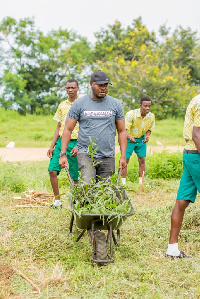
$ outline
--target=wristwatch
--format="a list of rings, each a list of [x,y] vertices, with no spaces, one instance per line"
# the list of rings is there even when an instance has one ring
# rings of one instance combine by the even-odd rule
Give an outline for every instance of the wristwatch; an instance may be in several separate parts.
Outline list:
[[[60,157],[65,156],[66,156],[66,152],[62,152],[61,150],[60,154]]]

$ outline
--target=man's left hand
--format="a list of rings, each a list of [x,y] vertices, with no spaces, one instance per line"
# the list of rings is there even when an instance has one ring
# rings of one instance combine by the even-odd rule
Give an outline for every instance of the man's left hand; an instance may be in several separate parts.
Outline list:
[[[127,163],[126,162],[126,158],[122,158],[122,156],[119,161],[119,168],[125,169],[124,168],[126,167]]]

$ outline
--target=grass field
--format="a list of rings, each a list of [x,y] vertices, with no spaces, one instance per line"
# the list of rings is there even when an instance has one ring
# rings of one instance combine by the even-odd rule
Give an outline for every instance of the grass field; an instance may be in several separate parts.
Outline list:
[[[200,220],[199,216],[200,210],[200,198],[199,194],[195,204],[190,206],[186,213],[180,236],[179,245],[182,250],[192,255],[192,259],[178,260],[173,260],[165,258],[165,253],[168,242],[171,212],[175,201],[179,181],[180,173],[174,178],[164,180],[160,174],[156,174],[156,160],[173,161],[177,159],[176,154],[171,154],[171,158],[162,154],[157,154],[157,158],[149,162],[149,174],[150,186],[145,185],[149,183],[146,177],[143,193],[131,176],[132,171],[137,167],[135,159],[131,161],[129,167],[127,192],[136,211],[134,215],[127,219],[121,228],[121,238],[119,247],[114,246],[114,263],[101,267],[91,264],[91,246],[86,234],[77,244],[76,239],[79,232],[74,224],[72,235],[69,231],[70,213],[68,209],[69,200],[68,196],[69,186],[66,182],[66,174],[63,170],[59,179],[60,191],[63,195],[63,210],[52,210],[48,206],[42,207],[36,204],[31,208],[18,207],[27,203],[15,197],[20,196],[24,197],[24,191],[31,189],[46,192],[51,192],[47,168],[47,162],[0,163],[0,224],[0,299],[12,298],[100,298],[104,299],[111,298],[200,298]],[[40,288],[40,294],[33,294],[34,287],[19,275],[19,270]],[[173,172],[173,162],[167,162],[160,165],[161,173],[164,167],[166,172]]]
[[[49,147],[53,138],[53,136],[57,123],[53,119],[52,115],[45,116],[39,115],[29,115],[23,116],[19,115],[16,111],[7,111],[0,109],[1,118],[0,119],[0,147],[4,147],[11,141],[15,142],[16,147],[23,147],[27,148],[38,147]],[[184,145],[184,140],[182,135],[183,129],[183,119],[166,119],[168,120],[156,121],[156,125],[155,130],[151,135],[149,144],[154,145],[158,142],[162,143],[164,145]]]

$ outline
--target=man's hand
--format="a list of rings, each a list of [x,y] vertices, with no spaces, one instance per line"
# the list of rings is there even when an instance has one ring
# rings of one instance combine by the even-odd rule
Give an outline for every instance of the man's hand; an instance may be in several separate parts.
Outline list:
[[[134,137],[130,136],[131,137],[127,137],[129,138],[131,143],[135,143],[136,142]]]
[[[66,156],[62,156],[61,158],[60,156],[59,163],[60,164],[63,169],[65,165],[67,168],[68,166],[68,161]]]
[[[52,147],[51,146],[47,152],[47,156],[50,158],[52,158],[52,155],[54,148]]]
[[[149,136],[145,136],[145,139],[141,142],[145,143],[149,141]]]
[[[75,147],[74,147],[70,153],[72,154],[69,156],[76,157],[78,154],[78,146],[77,146]]]
[[[127,163],[126,162],[126,158],[124,158],[120,157],[119,164],[119,168],[123,168],[122,169],[126,167]]]

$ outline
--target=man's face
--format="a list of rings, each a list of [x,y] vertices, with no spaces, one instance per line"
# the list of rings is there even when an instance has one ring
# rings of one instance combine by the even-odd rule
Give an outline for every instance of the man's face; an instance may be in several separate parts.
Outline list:
[[[142,104],[140,104],[141,115],[144,116],[150,112],[151,106],[151,101],[143,101]]]
[[[108,91],[108,85],[107,83],[103,84],[97,84],[94,82],[90,82],[90,85],[94,96],[99,99],[103,99],[106,95]]]
[[[77,91],[78,93],[79,88],[76,83],[77,82],[71,82],[70,84],[68,81],[65,88],[67,93],[69,97],[69,98],[73,98],[77,96]]]

